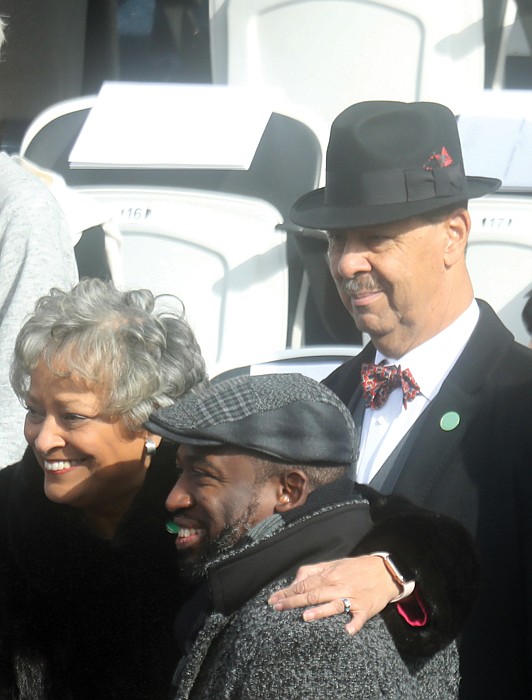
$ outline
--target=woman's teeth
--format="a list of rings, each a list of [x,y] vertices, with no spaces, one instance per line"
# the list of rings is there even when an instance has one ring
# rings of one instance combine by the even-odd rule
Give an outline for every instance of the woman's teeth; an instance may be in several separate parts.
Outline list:
[[[44,469],[47,471],[62,471],[67,470],[77,465],[80,462],[74,462],[70,460],[63,460],[50,462],[45,460],[44,463]]]

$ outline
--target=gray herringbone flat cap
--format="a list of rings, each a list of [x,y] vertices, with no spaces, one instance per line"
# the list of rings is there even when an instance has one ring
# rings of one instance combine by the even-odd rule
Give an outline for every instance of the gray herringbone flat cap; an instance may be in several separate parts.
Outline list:
[[[350,465],[355,455],[355,429],[351,416],[342,402],[328,388],[305,376],[298,374],[272,374],[256,376],[240,376],[215,383],[198,393],[185,396],[171,406],[158,410],[145,425],[152,432],[179,443],[212,446],[234,446],[256,451],[294,464],[337,465]]]

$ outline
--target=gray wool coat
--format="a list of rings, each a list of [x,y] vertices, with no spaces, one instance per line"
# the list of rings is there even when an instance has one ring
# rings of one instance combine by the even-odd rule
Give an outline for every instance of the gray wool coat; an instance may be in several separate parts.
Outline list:
[[[348,540],[358,528],[362,528],[367,506],[365,501],[329,507],[284,526],[281,531],[249,544],[242,550],[233,551],[215,566],[231,571],[232,585],[227,587],[225,599],[215,575],[210,581],[211,598],[214,590],[215,610],[208,614],[180,671],[175,700],[283,700],[380,698],[448,700],[458,697],[459,676],[457,651],[454,643],[426,659],[407,662],[400,655],[382,616],[371,619],[356,636],[350,636],[344,629],[349,616],[344,614],[311,623],[303,622],[300,610],[275,612],[266,603],[271,592],[288,584],[289,577],[281,576],[237,607],[234,583],[254,578],[257,571],[262,573],[273,553],[276,564],[287,552],[296,566],[313,531],[322,537],[315,549],[314,555],[328,541],[327,531],[334,537],[343,532]],[[358,519],[351,533],[345,531]],[[216,597],[224,602],[216,606]]]

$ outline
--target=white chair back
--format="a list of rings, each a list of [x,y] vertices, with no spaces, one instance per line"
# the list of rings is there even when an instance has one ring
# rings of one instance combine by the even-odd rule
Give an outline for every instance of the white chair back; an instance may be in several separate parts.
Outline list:
[[[122,232],[123,282],[125,288],[147,287],[157,294],[173,293],[183,301],[187,317],[195,331],[210,371],[216,365],[235,366],[283,349],[286,345],[288,298],[288,273],[286,257],[286,234],[275,229],[283,221],[279,211],[264,201],[244,196],[176,188],[110,187],[79,188],[111,211]]]
[[[521,314],[526,301],[526,294],[532,287],[532,200],[529,196],[499,194],[469,201],[469,208],[472,219],[472,227],[467,254],[467,264],[472,278],[475,295],[487,301],[494,309],[519,342],[528,345],[529,337],[522,321]]]
[[[210,25],[212,70],[214,82],[283,88],[289,101],[306,106],[309,114],[307,121],[316,131],[313,114],[328,127],[335,116],[346,107],[359,101],[380,99],[408,101],[425,100],[441,102],[458,112],[462,95],[484,87],[483,0],[448,0],[441,2],[426,0],[267,0],[210,0]],[[323,144],[329,134],[319,134]]]

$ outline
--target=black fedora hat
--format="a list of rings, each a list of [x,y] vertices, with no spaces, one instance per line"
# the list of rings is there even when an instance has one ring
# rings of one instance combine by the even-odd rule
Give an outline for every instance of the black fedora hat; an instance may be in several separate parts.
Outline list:
[[[440,208],[493,192],[500,187],[501,181],[493,178],[469,177],[465,175],[456,119],[452,112],[441,104],[424,102],[408,103],[389,101],[369,101],[352,105],[341,113],[332,124],[326,162],[326,186],[303,195],[292,207],[290,217],[295,224],[312,229],[340,229],[389,223],[431,212]]]

